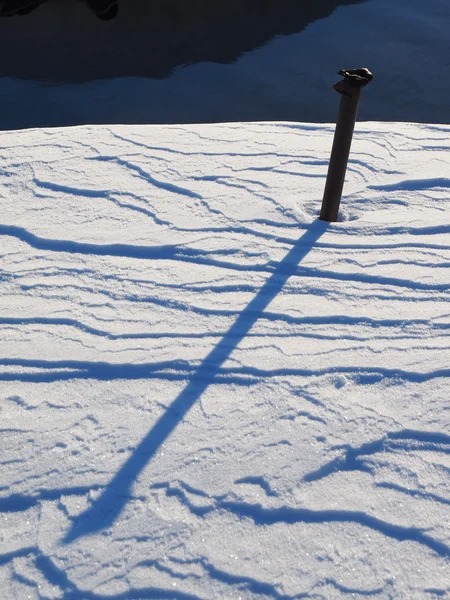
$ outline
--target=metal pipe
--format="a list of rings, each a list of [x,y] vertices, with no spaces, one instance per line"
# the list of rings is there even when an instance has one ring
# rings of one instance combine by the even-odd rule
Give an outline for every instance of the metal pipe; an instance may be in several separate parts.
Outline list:
[[[333,143],[321,211],[319,219],[330,222],[337,222],[339,209],[351,145],[358,109],[362,87],[368,84],[373,78],[372,74],[367,68],[350,70],[341,70],[338,74],[343,75],[344,79],[332,87],[341,94],[341,98],[337,123]]]

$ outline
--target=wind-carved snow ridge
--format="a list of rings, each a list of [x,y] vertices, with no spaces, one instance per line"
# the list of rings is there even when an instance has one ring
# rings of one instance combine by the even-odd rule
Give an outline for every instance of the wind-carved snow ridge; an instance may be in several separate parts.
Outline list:
[[[0,437],[0,577],[5,598],[123,599],[152,598],[201,599],[438,598],[450,595],[449,557],[450,451],[448,393],[450,343],[448,205],[448,128],[406,124],[359,124],[355,133],[339,223],[326,224],[317,220],[333,134],[331,125],[255,123],[206,126],[80,128],[5,132],[0,135],[0,288]]]
[[[212,503],[208,506],[197,506],[189,502],[182,483],[178,486],[163,486],[159,485],[154,487],[166,487],[166,494],[170,497],[175,496],[192,512],[197,516],[202,516],[214,510],[226,510],[242,518],[249,518],[259,526],[270,526],[282,523],[292,524],[297,523],[317,523],[352,522],[362,526],[370,528],[388,537],[401,541],[410,540],[428,547],[438,554],[444,557],[450,557],[450,546],[433,538],[417,527],[404,527],[381,520],[363,511],[329,510],[315,510],[285,506],[265,508],[260,504],[252,504],[236,501],[222,496],[211,498]]]
[[[370,466],[365,463],[364,458],[381,452],[412,451],[435,452],[450,454],[450,436],[439,432],[432,432],[408,430],[400,430],[402,431],[388,432],[386,436],[380,439],[363,444],[359,448],[347,447],[344,455],[333,460],[319,468],[317,471],[306,474],[303,478],[307,482],[321,479],[337,472],[350,471],[358,470],[368,472],[372,472]]]
[[[433,178],[431,179],[414,179],[402,181],[393,184],[368,186],[371,189],[385,191],[397,191],[402,190],[413,191],[428,190],[434,188],[450,188],[450,179],[446,178]]]

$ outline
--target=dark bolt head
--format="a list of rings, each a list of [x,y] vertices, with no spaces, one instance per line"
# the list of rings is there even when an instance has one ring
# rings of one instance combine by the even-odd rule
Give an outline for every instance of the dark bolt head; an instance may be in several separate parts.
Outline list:
[[[341,70],[337,73],[343,76],[348,79],[358,83],[363,86],[366,85],[373,80],[373,74],[366,68],[356,69]]]

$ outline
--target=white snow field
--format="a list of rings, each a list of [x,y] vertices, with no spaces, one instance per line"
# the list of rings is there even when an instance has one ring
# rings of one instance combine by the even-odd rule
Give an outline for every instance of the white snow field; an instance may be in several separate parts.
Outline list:
[[[437,599],[450,597],[450,542],[449,265],[450,127],[391,123],[357,124],[339,223],[327,224],[317,220],[335,126],[278,123],[225,125],[90,127],[2,132],[0,136],[0,224],[1,263],[0,332],[1,467],[0,484],[0,590],[4,600],[269,599]]]

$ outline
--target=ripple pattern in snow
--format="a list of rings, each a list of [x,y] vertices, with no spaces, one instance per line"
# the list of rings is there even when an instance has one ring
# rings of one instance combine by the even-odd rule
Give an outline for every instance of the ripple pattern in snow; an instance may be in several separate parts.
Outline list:
[[[239,123],[226,125],[89,127],[6,132],[0,133],[0,341],[1,459],[0,492],[0,576],[5,598],[113,600],[150,599],[438,598],[450,595],[450,426],[448,402],[450,313],[449,126],[368,123],[357,125],[338,224],[317,221],[333,134],[331,125]]]

